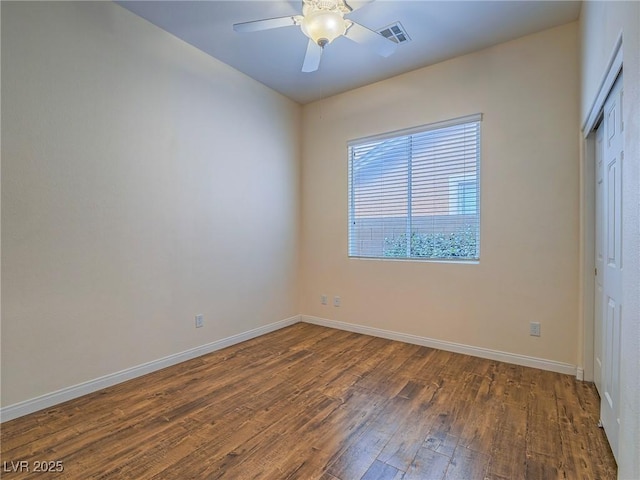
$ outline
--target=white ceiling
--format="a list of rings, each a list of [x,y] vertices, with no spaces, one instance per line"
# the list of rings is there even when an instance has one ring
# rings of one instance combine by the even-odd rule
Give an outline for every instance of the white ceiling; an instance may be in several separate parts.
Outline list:
[[[308,40],[297,26],[247,33],[237,33],[232,28],[233,24],[266,18],[301,14],[301,0],[217,1],[117,1],[124,7],[187,42],[299,103],[306,103],[503,42],[578,19],[581,5],[580,1],[454,1],[412,1],[404,0],[346,1],[355,10],[345,17],[376,31],[399,20],[411,38],[410,42],[400,45],[391,57],[384,58],[342,36],[326,47],[318,71],[307,73],[300,72]]]

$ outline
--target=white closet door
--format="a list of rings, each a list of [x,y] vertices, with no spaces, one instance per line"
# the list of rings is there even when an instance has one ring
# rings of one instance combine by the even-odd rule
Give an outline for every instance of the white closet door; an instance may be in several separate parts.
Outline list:
[[[601,207],[602,220],[601,231],[596,234],[601,237],[602,269],[601,324],[601,376],[600,380],[601,404],[601,419],[614,455],[617,459],[618,450],[620,375],[620,345],[622,294],[622,278],[623,260],[621,254],[622,214],[621,209],[624,150],[623,125],[621,112],[622,80],[620,76],[614,85],[605,104],[603,113],[602,187],[601,206],[596,207],[597,212]]]

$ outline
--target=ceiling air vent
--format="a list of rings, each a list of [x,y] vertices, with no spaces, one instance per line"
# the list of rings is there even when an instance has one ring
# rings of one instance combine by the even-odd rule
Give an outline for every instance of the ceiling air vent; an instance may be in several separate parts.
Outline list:
[[[399,21],[395,23],[378,30],[377,32],[383,36],[399,44],[401,43],[405,43],[411,40],[403,27]]]

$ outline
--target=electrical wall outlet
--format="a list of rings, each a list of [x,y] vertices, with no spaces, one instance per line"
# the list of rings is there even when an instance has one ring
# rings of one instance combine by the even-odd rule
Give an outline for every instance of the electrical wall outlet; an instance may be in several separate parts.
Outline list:
[[[341,298],[339,296],[335,296],[334,299],[334,303],[333,301],[334,307],[340,307],[341,305]]]
[[[530,322],[530,335],[533,336],[538,336],[538,338],[541,334],[541,326],[539,322]]]
[[[203,315],[201,314],[199,314],[195,316],[195,326],[196,328],[200,328],[203,327]]]
[[[322,294],[320,298],[321,298],[321,304],[323,305],[327,305],[328,301],[328,296],[326,294]]]

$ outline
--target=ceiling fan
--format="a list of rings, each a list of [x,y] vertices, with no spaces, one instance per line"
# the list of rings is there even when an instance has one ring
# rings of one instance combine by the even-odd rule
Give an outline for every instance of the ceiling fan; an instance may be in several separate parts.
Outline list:
[[[396,43],[365,27],[343,17],[353,10],[344,0],[302,0],[302,15],[280,17],[234,24],[233,27],[236,32],[250,32],[290,26],[300,26],[301,30],[309,39],[302,68],[302,72],[312,72],[317,70],[319,66],[324,47],[340,36],[344,36],[357,43],[367,46],[382,56],[387,57],[395,51]]]

